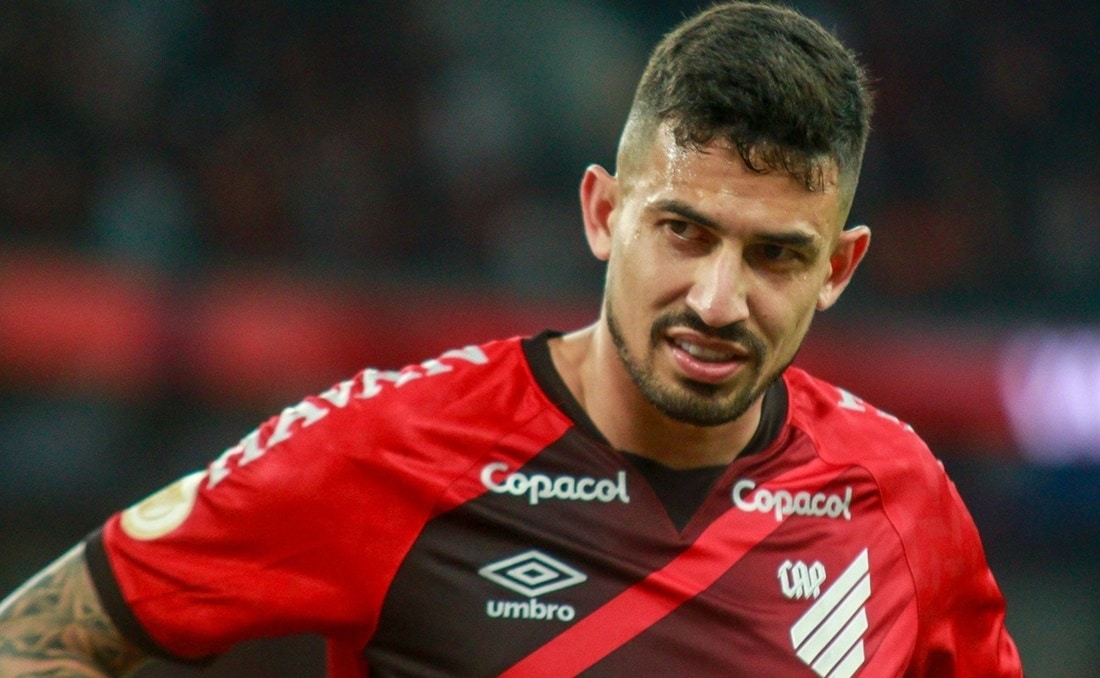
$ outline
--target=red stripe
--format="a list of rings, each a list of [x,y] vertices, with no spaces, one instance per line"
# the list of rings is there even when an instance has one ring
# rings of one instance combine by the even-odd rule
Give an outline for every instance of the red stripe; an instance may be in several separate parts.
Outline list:
[[[750,550],[769,536],[782,524],[773,513],[747,513],[732,507],[705,529],[693,544],[663,568],[652,573],[640,582],[629,588],[503,673],[501,677],[514,678],[544,676],[578,675],[706,589],[732,567]],[[805,491],[808,478],[820,479],[818,490],[836,478],[843,469],[830,469],[825,463],[815,459],[811,463],[781,475],[757,487],[772,490]]]

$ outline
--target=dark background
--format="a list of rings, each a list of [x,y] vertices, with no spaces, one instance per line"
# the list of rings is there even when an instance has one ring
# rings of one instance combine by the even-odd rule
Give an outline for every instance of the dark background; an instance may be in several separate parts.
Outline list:
[[[618,133],[648,50],[666,29],[704,3],[609,0],[337,2],[76,2],[13,0],[0,4],[0,570],[0,591],[12,589],[117,509],[211,460],[271,413],[366,366],[395,367],[471,341],[587,322],[596,313],[602,272],[584,245],[576,198],[579,177],[590,161],[612,167]],[[873,228],[872,252],[839,307],[820,318],[800,361],[914,425],[942,456],[983,532],[992,566],[1009,600],[1009,622],[1031,675],[1085,677],[1100,673],[1100,327],[1100,105],[1100,59],[1096,39],[1100,5],[1092,1],[819,1],[794,4],[834,29],[868,64],[879,96],[875,127],[851,220]],[[239,649],[202,675],[320,675],[318,641],[298,638]],[[142,675],[176,675],[161,664]]]

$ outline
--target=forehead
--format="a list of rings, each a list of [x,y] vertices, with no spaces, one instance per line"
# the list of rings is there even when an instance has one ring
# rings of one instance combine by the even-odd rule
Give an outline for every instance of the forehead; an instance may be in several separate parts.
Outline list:
[[[634,149],[633,161],[621,168],[624,197],[645,209],[672,200],[684,202],[720,221],[754,221],[778,227],[802,226],[823,235],[839,230],[846,216],[839,173],[834,162],[824,166],[824,189],[811,191],[802,183],[782,170],[758,172],[748,167],[737,150],[726,140],[720,139],[698,148],[677,143],[667,126],[660,126],[645,146]]]

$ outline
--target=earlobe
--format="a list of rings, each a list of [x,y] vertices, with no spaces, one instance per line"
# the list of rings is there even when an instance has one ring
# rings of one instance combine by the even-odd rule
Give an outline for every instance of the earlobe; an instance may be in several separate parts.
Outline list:
[[[603,168],[597,165],[591,165],[586,169],[580,188],[581,205],[586,237],[592,252],[599,259],[605,261],[611,256],[611,223],[612,215],[618,205],[619,193],[618,181]]]
[[[856,269],[868,250],[870,239],[870,230],[865,224],[841,231],[837,243],[830,258],[828,275],[819,293],[817,309],[823,311],[834,305],[851,280]]]

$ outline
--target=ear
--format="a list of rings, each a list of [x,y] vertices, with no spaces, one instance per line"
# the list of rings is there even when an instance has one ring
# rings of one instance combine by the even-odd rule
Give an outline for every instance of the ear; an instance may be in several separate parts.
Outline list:
[[[587,240],[591,250],[598,260],[607,261],[610,256],[612,237],[611,229],[612,216],[619,204],[619,184],[617,179],[609,174],[605,169],[597,165],[591,165],[586,170],[581,183],[580,194],[582,212]]]
[[[863,224],[850,229],[842,230],[829,260],[829,273],[819,293],[817,309],[822,311],[831,307],[838,299],[851,280],[856,269],[866,253],[870,242],[870,229]]]

